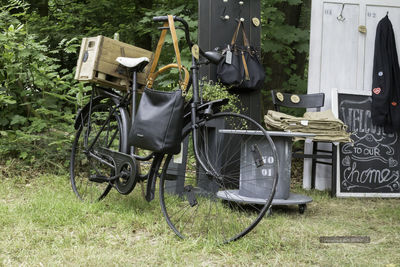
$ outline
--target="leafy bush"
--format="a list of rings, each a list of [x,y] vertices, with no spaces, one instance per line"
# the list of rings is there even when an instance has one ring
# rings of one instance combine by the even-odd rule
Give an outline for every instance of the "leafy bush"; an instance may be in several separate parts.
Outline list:
[[[228,90],[225,86],[216,82],[203,80],[201,84],[200,92],[202,97],[204,101],[210,101],[220,99],[228,99],[229,101],[227,104],[221,107],[221,111],[240,113],[245,109],[241,107],[241,103],[239,98],[237,94],[231,93]],[[186,98],[192,98],[192,91],[190,91]]]
[[[76,40],[63,41],[57,50],[49,50],[45,44],[46,40],[39,40],[36,35],[27,32],[27,25],[22,22],[27,13],[27,6],[19,1],[11,1],[12,3],[0,8],[0,28],[3,29],[0,35],[0,155],[17,157],[34,164],[60,166],[59,159],[64,158],[69,149],[71,141],[72,126],[75,112],[76,98],[81,99],[85,88],[74,81],[71,72],[65,69],[60,69],[59,61],[52,56],[62,51],[68,53],[75,53]]]

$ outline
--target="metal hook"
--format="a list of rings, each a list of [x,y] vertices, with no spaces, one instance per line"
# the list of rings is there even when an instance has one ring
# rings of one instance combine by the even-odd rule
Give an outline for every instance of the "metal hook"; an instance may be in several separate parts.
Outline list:
[[[341,11],[338,17],[337,16],[337,20],[342,22],[346,20],[345,19],[343,16],[343,12],[345,4],[343,2],[342,6]]]
[[[225,6],[221,16],[220,17],[221,19],[226,21],[229,20],[230,16],[225,13],[226,12],[226,8]]]

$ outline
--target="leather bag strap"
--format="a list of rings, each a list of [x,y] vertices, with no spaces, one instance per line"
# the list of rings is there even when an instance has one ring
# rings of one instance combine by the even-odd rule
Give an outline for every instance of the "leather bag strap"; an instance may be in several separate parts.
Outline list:
[[[243,43],[245,48],[248,52],[249,56],[253,56],[251,54],[250,45],[245,32],[244,25],[242,21],[240,21],[240,25],[241,23],[242,25]],[[242,59],[245,72],[245,80],[250,80],[249,70],[247,64],[244,54],[243,50],[242,53]]]
[[[178,66],[180,78],[180,80],[182,80],[181,73],[182,68],[181,61],[180,52],[178,44],[178,40],[174,23],[174,20],[172,15],[168,15],[168,19],[171,35],[173,42],[175,52]]]
[[[237,39],[240,29],[241,27],[242,31],[243,39],[243,44],[246,49],[250,52],[250,44],[247,38],[244,27],[244,23],[240,20],[239,21],[235,31],[231,42],[231,46],[232,46],[236,43]]]
[[[246,81],[250,80],[250,77],[248,68],[247,64],[244,54],[243,50],[242,52],[241,50],[242,60],[245,72],[245,80],[248,80]]]
[[[248,51],[250,54],[250,44],[247,38],[245,31],[243,22],[240,23],[243,24],[242,26],[243,42],[244,46]]]
[[[158,64],[159,58],[161,54],[161,52],[165,39],[167,32],[168,22],[165,22],[158,42],[154,56],[154,57],[149,73],[147,81],[147,85],[146,86],[151,89],[154,81],[154,75],[156,68]]]
[[[182,68],[180,52],[178,42],[178,40],[174,23],[174,19],[172,15],[168,15],[168,22],[164,23],[160,38],[158,42],[151,68],[148,76],[147,85],[148,88],[152,88],[153,83],[158,74],[164,71],[166,69],[162,69],[162,71],[158,72],[155,71],[158,63],[161,52],[165,39],[168,29],[170,30],[173,43],[177,62],[176,66],[179,71],[179,80],[180,88],[185,91],[188,83],[187,80],[186,70],[185,73],[185,79],[182,78]]]
[[[171,68],[178,68],[178,64],[174,63],[173,63],[166,65],[161,68],[156,72],[154,74],[153,78],[156,79],[158,75],[162,73]],[[181,82],[181,85],[186,89],[188,85],[190,76],[188,71],[183,65],[182,68],[184,74],[185,74],[184,78]]]
[[[241,21],[239,19],[239,22],[233,36],[231,43],[231,47],[233,47],[235,45],[237,38],[241,25]]]

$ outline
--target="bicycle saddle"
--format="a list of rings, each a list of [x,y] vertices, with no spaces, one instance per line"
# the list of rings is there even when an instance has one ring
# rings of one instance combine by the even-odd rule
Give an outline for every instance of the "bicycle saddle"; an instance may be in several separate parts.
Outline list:
[[[204,57],[210,61],[210,62],[214,64],[218,64],[221,59],[222,59],[222,55],[218,52],[214,51],[206,51],[208,52],[204,52]]]
[[[128,68],[133,68],[137,67],[143,63],[143,67],[148,64],[149,60],[149,58],[145,57],[136,58],[122,57],[117,57],[116,61],[122,65]]]

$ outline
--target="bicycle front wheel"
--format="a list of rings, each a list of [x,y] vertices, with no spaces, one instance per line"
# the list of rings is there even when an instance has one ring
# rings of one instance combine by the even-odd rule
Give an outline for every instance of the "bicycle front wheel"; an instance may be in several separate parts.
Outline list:
[[[262,126],[249,117],[240,114],[228,113],[220,113],[200,122],[191,131],[193,137],[197,138],[197,156],[195,156],[194,149],[189,149],[185,176],[180,178],[168,174],[169,157],[165,163],[161,177],[160,186],[160,199],[162,210],[168,224],[177,235],[182,238],[189,237],[195,238],[202,237],[225,243],[239,239],[251,231],[261,220],[270,207],[274,195],[278,177],[278,165],[276,149],[271,138]]]

